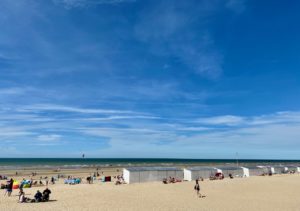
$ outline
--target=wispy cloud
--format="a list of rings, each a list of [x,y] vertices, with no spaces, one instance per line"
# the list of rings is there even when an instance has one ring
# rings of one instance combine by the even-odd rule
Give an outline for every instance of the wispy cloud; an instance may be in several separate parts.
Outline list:
[[[228,0],[226,4],[226,6],[227,8],[232,10],[237,13],[240,13],[244,12],[245,8],[246,10],[246,0]]]
[[[0,140],[3,139],[11,138],[22,137],[30,136],[36,134],[35,132],[29,131],[27,127],[17,126],[10,127],[6,126],[2,126],[0,132]]]
[[[202,123],[200,124],[217,125],[240,125],[244,123],[244,119],[243,117],[228,115],[224,115],[226,116],[220,116],[205,118],[198,119],[197,122]]]
[[[37,138],[38,141],[45,142],[53,142],[61,140],[62,136],[57,134],[51,134],[49,135],[39,135]]]
[[[136,113],[132,111],[119,110],[101,109],[92,109],[80,108],[67,106],[48,104],[40,104],[38,105],[25,106],[19,109],[21,111],[36,111],[34,112],[43,111],[47,111],[66,112],[70,112],[86,114],[117,114],[121,113],[125,114],[132,113]]]
[[[249,56],[254,59],[262,55],[246,52],[240,47],[260,43],[251,27],[246,38],[239,36],[245,29],[245,23],[252,27],[256,25],[263,35],[270,33],[263,27],[267,22],[262,23],[252,10],[244,21],[243,12],[247,10],[247,0],[191,0],[187,1],[165,0],[152,1],[128,0],[54,0],[49,2],[30,0],[23,1],[1,0],[0,6],[0,146],[4,148],[7,142],[20,151],[13,153],[21,155],[24,144],[39,145],[49,145],[49,154],[53,156],[66,153],[65,146],[70,146],[69,155],[84,148],[95,156],[133,156],[172,156],[226,156],[234,150],[247,152],[256,151],[256,156],[268,153],[268,143],[278,154],[284,147],[286,154],[292,150],[297,151],[296,144],[299,137],[300,111],[290,111],[297,106],[298,76],[296,71],[285,75],[288,86],[278,86],[278,75],[282,76],[281,66],[273,68],[261,65],[253,71],[248,70],[253,67],[247,64]],[[42,153],[43,147],[38,148],[34,153]],[[262,89],[269,95],[258,94]],[[266,79],[265,71],[269,73],[268,80],[259,80]],[[56,144],[64,147],[50,147]],[[286,108],[286,112],[276,112]],[[270,30],[275,24],[269,24]],[[289,143],[293,148],[287,149]],[[254,106],[254,102],[261,106]]]
[[[2,95],[17,95],[22,94],[26,92],[26,88],[16,87],[12,87],[8,88],[0,88],[0,98],[1,96]]]
[[[65,6],[65,8],[69,9],[73,8],[84,7],[88,7],[97,5],[101,5],[105,4],[110,5],[116,5],[122,3],[127,3],[134,2],[137,0],[54,0],[52,1],[56,4],[61,4]]]
[[[300,113],[298,112],[287,111],[285,112],[277,112],[273,114],[264,115],[258,116],[244,116],[246,117],[229,115],[221,116],[217,116],[205,118],[201,118],[195,121],[201,124],[214,125],[218,125],[237,126],[241,127],[248,126],[265,125],[276,124],[285,124],[300,123]]]
[[[220,6],[219,4],[212,6],[205,1],[198,1],[191,5],[178,1],[162,1],[153,7],[147,8],[141,11],[141,16],[135,27],[136,35],[138,39],[151,45],[151,52],[154,54],[167,57],[172,57],[199,75],[215,78],[219,76],[222,72],[223,56],[214,45],[214,42],[212,37],[205,28],[207,18],[211,13],[213,11],[217,12]],[[187,29],[192,25],[198,25],[197,31],[191,31]]]
[[[198,119],[190,118],[160,117],[158,119],[156,114],[140,115],[134,114],[140,112],[134,112],[130,114],[117,111],[117,115],[98,108],[81,108],[69,106],[57,105],[32,105],[30,109],[5,109],[0,112],[0,124],[1,128],[0,137],[2,141],[13,143],[17,146],[21,144],[25,141],[29,141],[32,146],[38,146],[43,145],[52,146],[68,144],[72,143],[72,140],[76,140],[81,144],[87,140],[96,140],[94,144],[105,142],[105,153],[101,147],[89,151],[97,150],[93,153],[102,153],[102,155],[115,156],[120,152],[119,146],[124,146],[121,151],[126,157],[126,153],[132,152],[136,149],[148,149],[143,153],[158,153],[155,149],[158,145],[160,153],[168,153],[169,151],[188,150],[191,156],[196,156],[199,147],[206,151],[215,150],[226,151],[229,155],[237,151],[251,154],[249,150],[257,150],[261,146],[272,145],[272,148],[276,149],[280,148],[287,149],[287,145],[296,145],[298,138],[298,132],[300,128],[300,112],[294,111],[277,112],[272,114],[267,114],[259,116],[236,116],[232,115],[214,116]],[[36,119],[43,119],[46,121],[32,121]],[[22,126],[25,120],[27,126]]]

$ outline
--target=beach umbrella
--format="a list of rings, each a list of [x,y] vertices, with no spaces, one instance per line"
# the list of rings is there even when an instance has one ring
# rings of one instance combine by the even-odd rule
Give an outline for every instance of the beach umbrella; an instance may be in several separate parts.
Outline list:
[[[13,184],[13,189],[19,189],[19,182],[18,181],[14,181]]]

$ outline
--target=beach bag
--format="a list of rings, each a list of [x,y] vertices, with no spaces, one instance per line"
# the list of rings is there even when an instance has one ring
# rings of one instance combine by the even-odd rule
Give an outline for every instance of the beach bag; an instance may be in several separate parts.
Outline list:
[[[104,180],[106,181],[104,182],[111,182],[111,176],[105,176]]]

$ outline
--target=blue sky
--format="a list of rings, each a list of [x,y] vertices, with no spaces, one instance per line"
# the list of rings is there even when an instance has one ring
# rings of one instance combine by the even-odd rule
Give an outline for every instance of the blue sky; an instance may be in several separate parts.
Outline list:
[[[169,0],[49,0],[45,1],[27,0],[1,0],[0,5],[0,137],[1,157],[79,157],[82,152],[88,157],[221,158],[234,158],[237,151],[240,158],[300,159],[300,70],[300,54],[299,1],[290,1],[210,0],[181,1]]]

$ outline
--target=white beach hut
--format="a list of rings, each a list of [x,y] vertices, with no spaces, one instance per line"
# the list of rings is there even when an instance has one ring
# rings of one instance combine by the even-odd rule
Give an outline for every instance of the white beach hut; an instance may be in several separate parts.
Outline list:
[[[183,170],[179,168],[173,167],[131,167],[127,168],[123,168],[123,175],[125,182],[129,184],[132,183],[152,182],[155,181],[163,181],[164,178],[168,178],[170,177],[178,179],[183,180]]]
[[[257,166],[257,168],[262,169],[260,170],[264,173],[261,175],[269,175],[269,174],[274,172],[274,168],[273,167],[265,166]]]
[[[200,167],[195,167],[185,168],[184,171],[184,180],[190,181],[195,180],[201,178],[206,179],[210,177],[210,176],[214,176],[216,173],[222,171],[216,168],[212,167],[198,166]]]
[[[274,173],[277,174],[283,174],[288,172],[288,168],[285,166],[280,165],[278,166],[274,166]]]
[[[244,167],[225,166],[221,166],[223,167],[216,167],[221,170],[224,175],[224,177],[229,177],[230,174],[235,177],[245,177],[249,176],[249,169]]]
[[[299,167],[293,165],[289,165],[285,167],[288,168],[288,172],[300,173],[299,172]]]
[[[267,166],[267,168],[269,172],[269,173],[274,174],[275,174],[275,168],[271,166]]]
[[[249,177],[250,176],[250,172],[249,168],[245,167],[241,167],[243,170],[243,177]]]
[[[247,166],[247,167],[249,170],[249,176],[259,176],[267,174],[269,174],[269,171],[267,167],[259,166]]]

